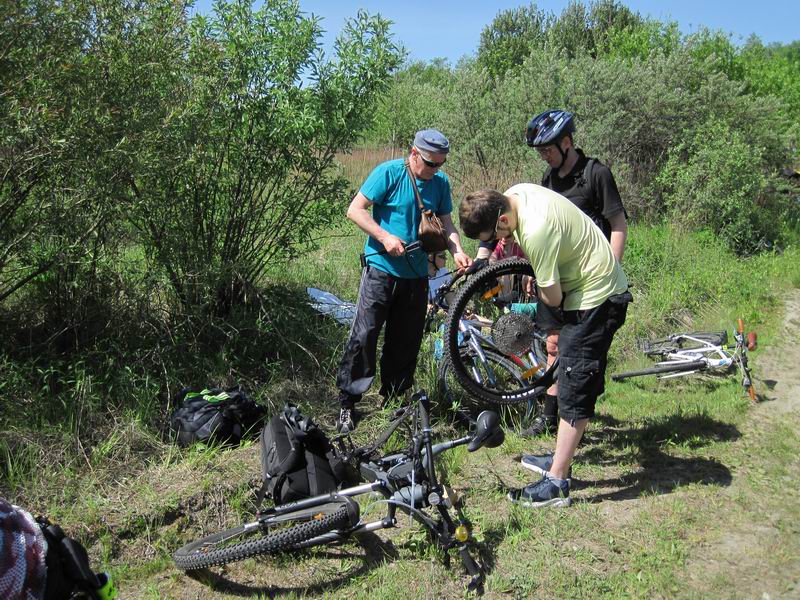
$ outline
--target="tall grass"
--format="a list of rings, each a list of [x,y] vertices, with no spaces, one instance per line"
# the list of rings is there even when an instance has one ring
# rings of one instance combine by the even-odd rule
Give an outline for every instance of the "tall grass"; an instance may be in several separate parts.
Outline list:
[[[720,240],[708,232],[686,232],[664,225],[651,227],[631,226],[623,266],[630,280],[635,300],[630,308],[627,324],[619,334],[622,347],[630,350],[633,338],[657,335],[670,331],[731,329],[738,318],[742,318],[748,327],[760,327],[769,323],[771,317],[780,305],[785,290],[800,284],[800,265],[798,248],[790,248],[781,253],[766,253],[747,258],[739,258]]]
[[[369,145],[356,147],[350,152],[337,154],[336,158],[344,176],[348,178],[354,186],[359,186],[373,169],[382,162],[405,157],[408,149],[397,148],[387,145]]]

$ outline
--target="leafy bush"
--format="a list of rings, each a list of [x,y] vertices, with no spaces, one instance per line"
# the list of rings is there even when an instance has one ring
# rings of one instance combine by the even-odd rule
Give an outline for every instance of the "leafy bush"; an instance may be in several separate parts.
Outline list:
[[[416,131],[430,127],[442,128],[443,115],[447,111],[454,81],[454,74],[442,58],[428,63],[417,62],[407,65],[393,76],[388,89],[382,96],[376,109],[375,122],[368,132],[368,141],[382,142],[392,148],[407,149]]]
[[[84,1],[26,0],[0,4],[0,87],[3,91],[0,103],[0,302],[51,269],[61,267],[63,273],[86,270],[74,266],[95,261],[98,245],[114,228],[109,226],[116,212],[115,199],[125,184],[118,162],[125,156],[124,135],[115,126],[121,114],[108,104],[108,78],[118,65],[105,62],[105,70],[96,60],[107,5],[121,3]],[[145,21],[139,6],[130,8],[129,22]],[[150,12],[160,14],[164,3],[153,0]],[[139,23],[144,29],[150,23]]]
[[[641,17],[616,0],[597,0],[587,4],[577,1],[571,1],[559,16],[542,11],[533,3],[527,6],[500,11],[492,22],[482,30],[477,59],[479,65],[487,70],[490,76],[497,79],[516,72],[531,54],[545,49],[553,54],[570,58],[581,56],[596,57],[607,52],[614,33],[622,30],[639,28],[644,22]]]
[[[681,48],[681,36],[677,22],[664,23],[654,20],[647,20],[638,25],[616,28],[608,33],[607,56],[619,58],[646,60],[651,57],[667,55]]]
[[[67,290],[92,289],[95,266],[109,249],[141,242],[151,266],[164,275],[182,308],[206,307],[223,314],[262,276],[267,265],[313,247],[314,232],[330,223],[350,185],[334,170],[334,153],[349,148],[373,118],[371,108],[400,59],[385,20],[362,13],[348,23],[336,43],[334,60],[326,60],[318,48],[322,31],[317,18],[304,16],[295,0],[272,1],[256,12],[247,0],[218,1],[213,16],[189,19],[182,4],[166,0],[136,2],[108,0],[26,0],[2,5],[0,82],[4,90],[0,113],[0,231],[0,301],[53,268],[60,274],[35,282],[69,303],[77,298]]]
[[[545,41],[546,34],[552,24],[553,16],[538,9],[532,2],[531,5],[500,11],[492,22],[482,30],[477,60],[480,67],[485,68],[491,77],[503,77],[507,72],[516,70],[524,61],[534,48],[541,47]]]
[[[136,200],[128,210],[152,259],[166,272],[177,297],[184,307],[210,306],[219,315],[244,298],[247,287],[259,281],[271,261],[284,259],[313,246],[314,232],[330,224],[350,186],[333,170],[335,152],[349,148],[372,118],[370,108],[400,59],[390,40],[388,21],[360,13],[336,40],[336,61],[327,61],[316,51],[321,30],[316,19],[303,16],[296,1],[271,2],[254,12],[248,2],[220,2],[215,3],[215,16],[194,18],[186,58],[182,60],[185,80],[174,96],[162,98],[163,126],[155,131],[157,144],[149,144],[147,162],[134,171],[131,184]]]
[[[662,187],[665,201],[670,210],[670,218],[689,228],[698,229],[707,228],[722,238],[737,254],[748,254],[770,245],[780,237],[780,227],[787,209],[781,197],[769,192],[768,179],[761,170],[761,149],[751,144],[742,133],[733,129],[726,123],[713,119],[696,131],[694,137],[671,150],[670,157],[658,178],[658,184]]]

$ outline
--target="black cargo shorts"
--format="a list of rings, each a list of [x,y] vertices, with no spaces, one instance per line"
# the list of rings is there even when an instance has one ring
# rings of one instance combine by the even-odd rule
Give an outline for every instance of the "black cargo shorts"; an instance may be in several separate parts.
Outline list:
[[[597,398],[604,392],[605,375],[607,362],[607,355],[615,333],[625,322],[628,304],[633,300],[629,291],[608,297],[600,306],[584,310],[564,311],[564,324],[561,330],[558,343],[559,365],[557,374],[559,414],[561,418],[570,422],[593,417]]]

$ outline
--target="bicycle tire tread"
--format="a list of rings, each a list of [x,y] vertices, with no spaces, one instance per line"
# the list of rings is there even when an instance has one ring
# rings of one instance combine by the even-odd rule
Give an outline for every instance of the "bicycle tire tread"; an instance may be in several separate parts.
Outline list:
[[[204,552],[199,551],[202,542],[217,537],[222,533],[235,530],[243,526],[229,529],[187,544],[175,552],[173,559],[177,567],[185,571],[200,569],[242,560],[264,554],[268,554],[288,549],[309,539],[348,525],[350,518],[347,505],[343,504],[338,510],[320,519],[300,523],[279,532],[229,546]]]

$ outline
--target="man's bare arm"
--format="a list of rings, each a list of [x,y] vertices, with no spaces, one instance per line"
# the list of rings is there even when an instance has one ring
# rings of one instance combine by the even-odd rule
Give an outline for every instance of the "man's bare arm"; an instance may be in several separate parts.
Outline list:
[[[618,262],[622,261],[624,253],[628,229],[627,220],[623,211],[611,216],[608,220],[611,227],[610,243],[613,254]]]
[[[363,231],[380,242],[391,256],[399,256],[405,253],[404,241],[398,237],[391,234],[379,226],[370,213],[369,210],[373,204],[370,200],[359,191],[352,200],[347,211],[347,217],[352,221]]]
[[[538,288],[539,294],[538,293],[539,299],[549,306],[556,307],[560,306],[563,298],[563,295],[559,281],[549,286]]]
[[[459,234],[454,225],[450,215],[441,215],[440,218],[444,227],[448,241],[448,247],[454,259],[455,264],[460,271],[467,268],[472,264],[472,260],[464,251],[461,245]]]

